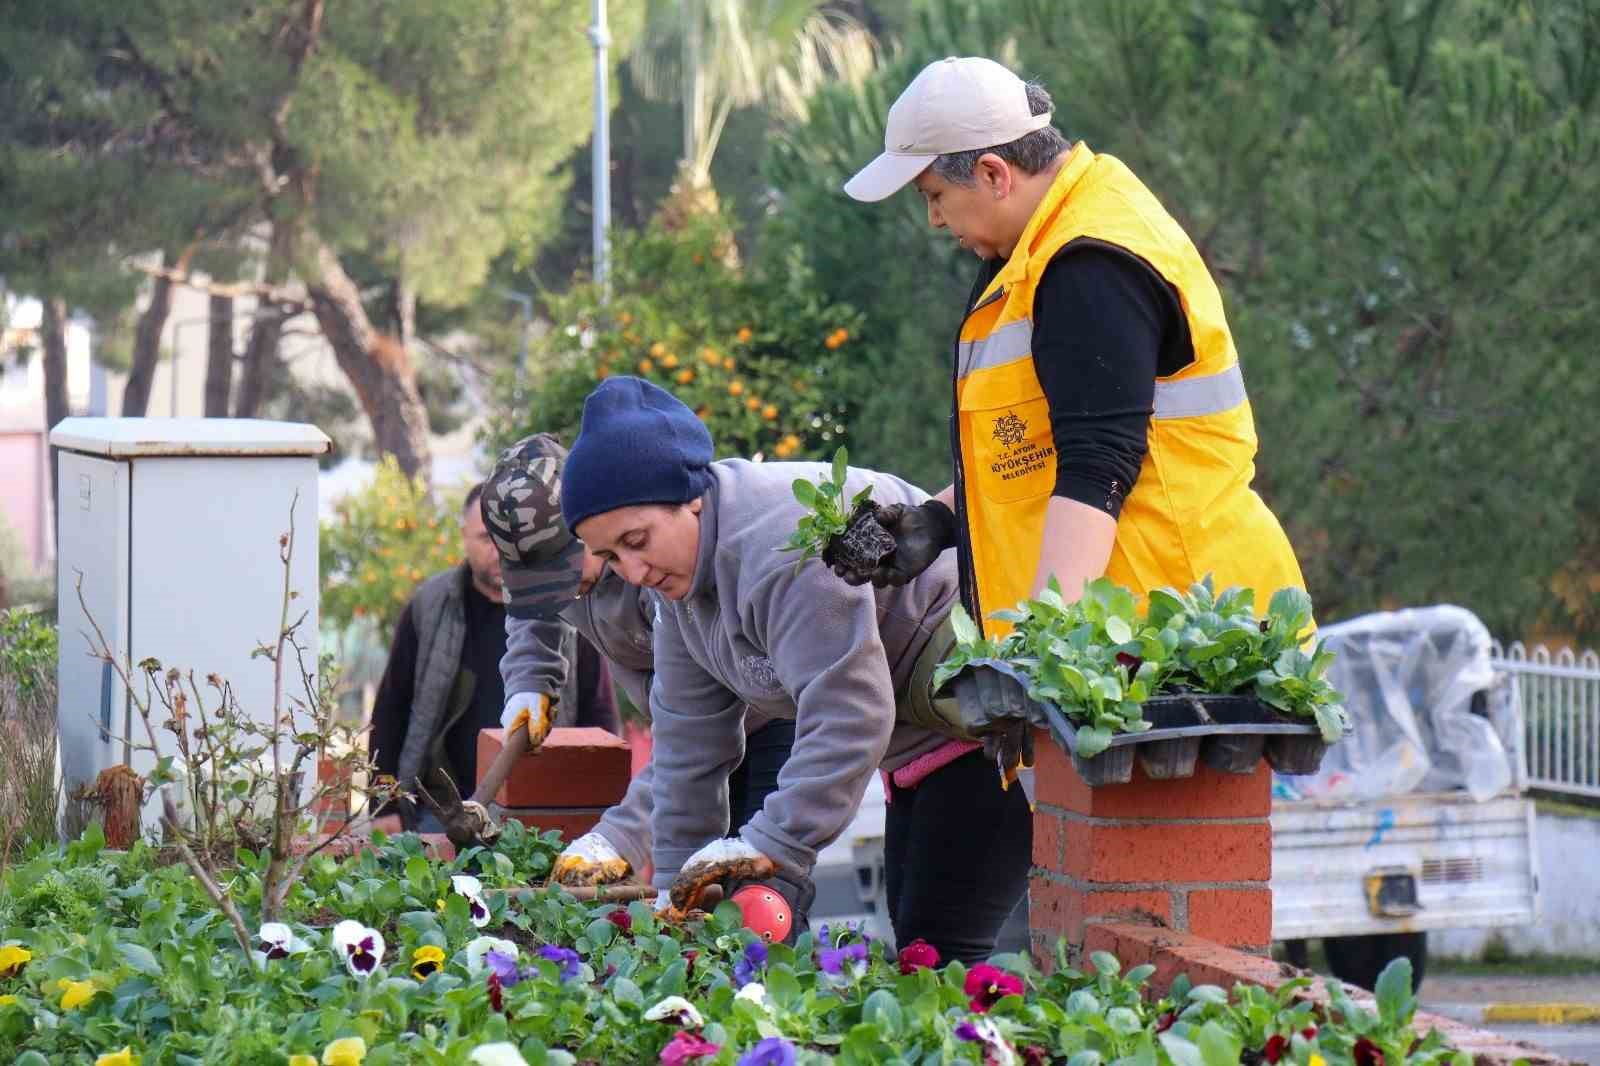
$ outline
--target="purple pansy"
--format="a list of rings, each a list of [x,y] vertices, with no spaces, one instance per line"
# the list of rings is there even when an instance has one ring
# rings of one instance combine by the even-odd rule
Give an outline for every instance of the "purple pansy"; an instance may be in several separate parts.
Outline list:
[[[734,965],[734,974],[737,984],[741,987],[755,981],[768,960],[768,949],[763,941],[754,941],[746,946],[743,955]]]
[[[737,1060],[737,1066],[795,1066],[797,1059],[795,1046],[781,1037],[768,1037],[759,1042]]]
[[[554,963],[558,966],[560,979],[564,982],[570,980],[578,975],[581,969],[581,961],[579,955],[571,949],[559,947],[554,945],[545,945],[539,949],[538,953],[541,958]]]

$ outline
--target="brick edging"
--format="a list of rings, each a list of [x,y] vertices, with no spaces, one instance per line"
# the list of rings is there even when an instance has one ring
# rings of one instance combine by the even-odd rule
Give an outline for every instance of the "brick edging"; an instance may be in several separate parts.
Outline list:
[[[1187,974],[1193,984],[1212,984],[1230,990],[1236,983],[1253,984],[1274,992],[1293,979],[1310,974],[1261,955],[1246,954],[1182,932],[1129,922],[1092,925],[1085,930],[1083,954],[1104,950],[1117,957],[1126,969],[1149,963],[1157,968],[1147,984],[1153,995],[1164,995],[1177,975]],[[1579,1066],[1575,1062],[1533,1045],[1508,1041],[1497,1035],[1441,1016],[1419,1013],[1412,1025],[1420,1037],[1435,1028],[1454,1047],[1471,1055],[1478,1066],[1508,1066],[1523,1059],[1531,1066]],[[1321,980],[1298,994],[1299,999],[1326,1006],[1329,1000]],[[1351,1000],[1371,1007],[1372,993],[1350,987]]]

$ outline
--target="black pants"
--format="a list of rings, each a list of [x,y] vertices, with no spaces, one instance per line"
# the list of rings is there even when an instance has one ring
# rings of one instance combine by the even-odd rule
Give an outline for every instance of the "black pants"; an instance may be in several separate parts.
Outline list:
[[[1020,783],[1002,792],[997,769],[978,750],[956,759],[908,790],[890,783],[886,815],[885,872],[889,913],[898,946],[919,938],[935,947],[943,961],[958,959],[968,964],[985,960],[992,952],[998,933],[1026,889],[1031,860],[1032,817]]]
[[[778,718],[746,737],[745,758],[729,777],[730,834],[735,834],[763,807],[766,797],[777,790],[779,773],[789,756],[795,737],[795,721]]]

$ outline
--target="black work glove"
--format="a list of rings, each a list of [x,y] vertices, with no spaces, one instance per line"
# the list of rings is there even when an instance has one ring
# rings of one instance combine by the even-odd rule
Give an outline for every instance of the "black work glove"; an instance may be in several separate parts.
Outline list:
[[[930,566],[944,550],[957,546],[957,520],[952,510],[937,499],[931,499],[918,506],[908,508],[905,504],[873,505],[874,514],[880,526],[894,538],[896,547],[871,572],[863,573],[838,564],[826,549],[821,558],[849,585],[858,586],[870,581],[875,587],[903,586]]]
[[[1034,712],[1030,706],[1024,686],[1016,679],[991,667],[975,666],[962,673],[953,683],[964,727],[982,742],[986,758],[997,765],[1003,789],[1016,779],[1018,770],[1034,765],[1034,750],[1032,730]]]

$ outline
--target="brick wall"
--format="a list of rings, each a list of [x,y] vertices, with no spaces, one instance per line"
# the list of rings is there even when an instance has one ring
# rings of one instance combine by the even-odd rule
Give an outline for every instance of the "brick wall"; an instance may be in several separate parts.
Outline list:
[[[1089,928],[1123,918],[1194,934],[1220,944],[1264,954],[1271,942],[1271,891],[1270,772],[1264,762],[1248,776],[1220,774],[1201,764],[1192,778],[1152,781],[1138,768],[1129,784],[1090,789],[1073,768],[1070,757],[1043,731],[1036,736],[1037,761],[1032,874],[1030,881],[1030,931],[1036,958],[1048,965],[1060,936],[1079,948]]]
[[[539,751],[522,756],[495,798],[506,816],[538,829],[557,829],[569,841],[592,828],[608,807],[622,800],[631,779],[631,753],[626,742],[603,729],[585,728],[554,728]],[[503,729],[484,729],[479,734],[477,758],[479,777],[485,774],[504,745]]]

